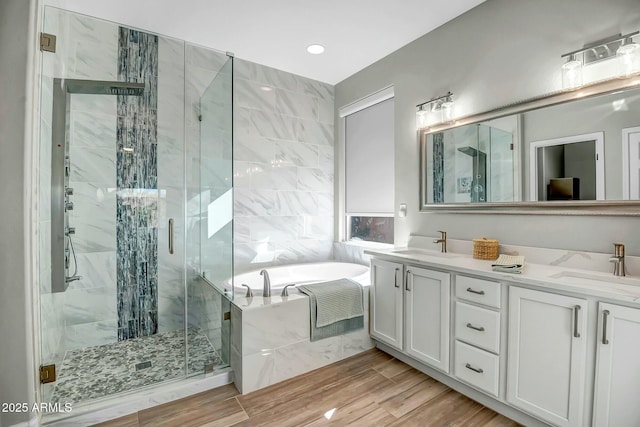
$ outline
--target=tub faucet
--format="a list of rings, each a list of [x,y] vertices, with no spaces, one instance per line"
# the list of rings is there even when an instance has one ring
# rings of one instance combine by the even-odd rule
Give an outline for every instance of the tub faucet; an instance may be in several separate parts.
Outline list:
[[[625,267],[625,249],[624,244],[618,243],[614,243],[614,255],[608,260],[614,264],[614,270],[613,272],[614,276],[626,276]]]
[[[433,243],[440,243],[441,245],[441,251],[442,253],[446,253],[447,251],[447,245],[446,247],[447,239],[447,233],[444,231],[439,231],[437,232],[441,233],[441,238],[439,239],[434,240]]]
[[[82,276],[76,275],[72,276],[70,276],[65,278],[65,282],[68,283],[74,282],[75,281],[82,280]]]
[[[266,269],[264,269],[260,271],[260,275],[264,276],[263,294],[263,297],[271,297],[271,287],[269,275]]]

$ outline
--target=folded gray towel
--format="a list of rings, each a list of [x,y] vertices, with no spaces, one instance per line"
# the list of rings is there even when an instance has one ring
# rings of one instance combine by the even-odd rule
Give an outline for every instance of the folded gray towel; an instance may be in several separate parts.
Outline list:
[[[349,319],[364,315],[363,294],[363,290],[362,285],[349,279],[340,279],[333,281],[307,285],[299,285],[297,288],[302,292],[310,296],[313,295],[316,300],[317,309],[315,315],[315,327],[323,327],[339,321]],[[315,313],[311,313],[312,319]]]

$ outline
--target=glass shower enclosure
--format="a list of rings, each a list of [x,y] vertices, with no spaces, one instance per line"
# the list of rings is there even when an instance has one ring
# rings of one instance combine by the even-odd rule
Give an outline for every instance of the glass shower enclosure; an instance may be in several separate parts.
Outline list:
[[[232,294],[224,294],[222,283],[232,276],[232,91],[233,57],[170,38],[46,6],[43,32],[56,36],[55,52],[42,52],[39,159],[38,259],[39,271],[41,390],[42,402],[81,404],[163,382],[218,371],[229,366],[229,322],[226,315]]]

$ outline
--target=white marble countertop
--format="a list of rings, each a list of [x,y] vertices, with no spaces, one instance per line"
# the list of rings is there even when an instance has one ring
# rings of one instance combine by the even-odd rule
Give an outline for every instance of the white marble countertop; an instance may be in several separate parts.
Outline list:
[[[615,277],[612,273],[576,268],[571,266],[529,262],[525,258],[525,263],[521,274],[495,272],[491,269],[492,261],[478,260],[469,255],[462,253],[448,253],[446,257],[441,256],[438,251],[428,250],[418,247],[379,249],[366,249],[365,253],[374,256],[405,263],[439,269],[445,269],[452,272],[478,276],[502,282],[530,285],[555,291],[564,292],[636,304],[640,305],[640,278],[631,276],[623,277]],[[601,259],[605,254],[584,254],[592,263],[595,259],[601,263]],[[501,246],[501,253],[517,254],[524,251],[503,251]],[[397,253],[402,250],[413,250],[411,254]],[[531,257],[538,260],[544,260],[544,253],[537,257]],[[527,248],[533,250],[538,248]]]

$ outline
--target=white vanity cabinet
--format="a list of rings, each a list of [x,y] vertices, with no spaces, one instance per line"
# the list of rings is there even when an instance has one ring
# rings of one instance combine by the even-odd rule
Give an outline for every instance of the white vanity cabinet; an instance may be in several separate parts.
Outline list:
[[[640,425],[640,309],[636,309],[612,304],[600,303],[598,307],[598,326],[596,371],[593,422],[593,426],[627,427],[636,427]]]
[[[581,426],[583,417],[586,368],[585,362],[586,354],[587,301],[583,299],[512,286],[509,289],[509,316],[507,382],[507,402],[544,420],[558,426]]]
[[[406,321],[405,325],[406,353],[420,361],[448,373],[449,369],[450,287],[450,274],[442,272],[407,265],[405,275],[405,299]]]
[[[370,271],[371,277],[370,302],[370,332],[371,336],[399,350],[403,351],[403,268],[403,264],[376,259],[372,259]]]

